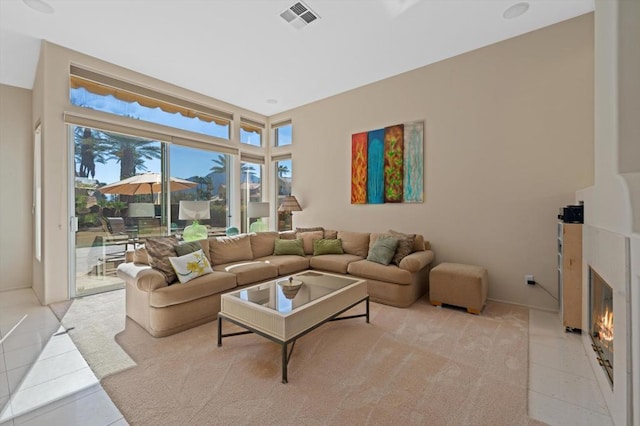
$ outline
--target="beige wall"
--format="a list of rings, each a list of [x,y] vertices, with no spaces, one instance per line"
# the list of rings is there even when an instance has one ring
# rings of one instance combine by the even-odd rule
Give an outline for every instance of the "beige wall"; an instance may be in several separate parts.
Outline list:
[[[0,291],[11,289],[32,287],[32,270],[31,265],[33,241],[31,208],[32,198],[32,154],[33,148],[31,118],[32,103],[30,90],[0,84],[0,278]]]
[[[423,233],[431,242],[438,262],[450,261],[484,265],[489,269],[491,298],[551,309],[557,309],[557,302],[540,287],[525,285],[524,274],[533,274],[538,282],[553,294],[557,294],[556,227],[558,208],[573,202],[575,190],[594,184],[593,116],[593,13],[502,42],[271,117],[274,121],[291,117],[294,125],[293,192],[301,203],[304,211],[294,213],[294,226],[315,225],[360,231],[381,231],[392,228],[402,231]],[[421,204],[350,205],[350,137],[354,133],[414,120],[425,120],[425,202]],[[393,55],[381,53],[381,60],[393,60]]]

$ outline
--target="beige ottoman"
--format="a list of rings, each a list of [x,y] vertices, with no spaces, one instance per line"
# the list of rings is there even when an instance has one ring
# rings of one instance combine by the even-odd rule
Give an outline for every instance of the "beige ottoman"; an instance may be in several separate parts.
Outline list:
[[[484,306],[487,298],[488,290],[488,273],[486,268],[478,266],[454,263],[441,263],[431,270],[429,278],[430,286],[430,291],[429,295],[431,304],[439,307],[443,304],[447,304],[466,308],[469,313],[475,314],[479,314]]]

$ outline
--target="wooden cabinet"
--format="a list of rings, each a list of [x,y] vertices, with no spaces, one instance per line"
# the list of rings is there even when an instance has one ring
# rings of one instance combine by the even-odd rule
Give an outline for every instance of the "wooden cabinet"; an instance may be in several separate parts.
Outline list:
[[[561,298],[561,309],[563,325],[568,331],[582,328],[582,224],[566,223],[558,223],[558,281]]]

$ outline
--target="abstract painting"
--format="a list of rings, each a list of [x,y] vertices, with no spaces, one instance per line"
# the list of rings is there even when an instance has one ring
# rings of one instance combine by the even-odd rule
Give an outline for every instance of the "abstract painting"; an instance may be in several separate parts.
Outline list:
[[[351,204],[410,203],[419,203],[424,202],[424,122],[418,121],[390,126],[380,129],[352,134],[351,185]]]

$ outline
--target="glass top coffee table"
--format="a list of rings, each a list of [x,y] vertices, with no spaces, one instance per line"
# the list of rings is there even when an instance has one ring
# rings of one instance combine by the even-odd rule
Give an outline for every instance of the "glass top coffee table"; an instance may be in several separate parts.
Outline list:
[[[222,338],[250,333],[254,333],[280,344],[282,348],[282,383],[287,383],[287,367],[296,340],[328,321],[364,317],[369,324],[369,299],[365,280],[316,271],[308,271],[292,276],[294,283],[299,280],[302,284],[296,292],[286,286],[289,282],[288,277],[279,279],[223,294],[221,298],[221,310],[218,315],[218,346],[222,346]],[[246,329],[246,331],[222,334],[222,324],[223,319]],[[346,316],[338,315],[363,302],[366,306],[365,313]],[[288,347],[291,342],[291,347],[288,352]]]

